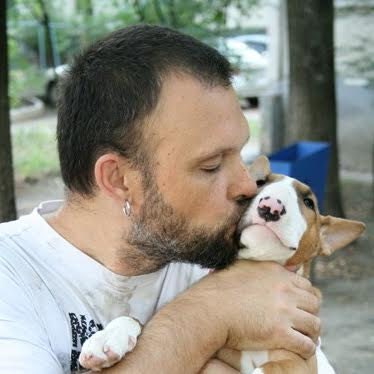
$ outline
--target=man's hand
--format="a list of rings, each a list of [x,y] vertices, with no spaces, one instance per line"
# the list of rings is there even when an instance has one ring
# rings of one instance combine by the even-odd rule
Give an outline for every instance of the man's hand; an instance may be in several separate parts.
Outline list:
[[[201,371],[200,374],[241,374],[236,370],[218,359],[211,359],[204,367]]]
[[[240,350],[250,350],[283,348],[294,352],[306,358],[310,357],[315,352],[315,344],[320,332],[320,319],[315,315],[319,312],[320,302],[318,294],[307,279],[290,272],[279,265],[274,263],[258,263],[247,261],[239,261],[228,269],[212,273],[194,287],[206,290],[208,301],[212,303],[211,308],[214,312],[212,318],[217,318],[217,325],[222,324],[227,330],[227,347]]]
[[[314,315],[318,313],[320,301],[309,281],[293,273],[274,263],[258,263],[247,261],[239,261],[226,270],[218,271],[208,275],[158,311],[155,315],[144,327],[134,351],[130,353],[119,363],[104,373],[120,374],[161,372],[165,374],[180,373],[199,373],[217,351],[225,346],[240,350],[261,350],[283,348],[301,355],[306,358],[312,355],[315,350],[314,340],[319,336],[320,320]]]

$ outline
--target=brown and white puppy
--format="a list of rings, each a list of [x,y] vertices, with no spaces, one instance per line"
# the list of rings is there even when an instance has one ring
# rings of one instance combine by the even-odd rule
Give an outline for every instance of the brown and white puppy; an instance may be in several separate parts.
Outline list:
[[[254,161],[249,169],[251,176],[256,180],[259,187],[258,192],[240,222],[241,235],[240,240],[243,247],[239,253],[239,258],[260,261],[274,261],[281,264],[298,268],[298,273],[304,276],[309,277],[309,266],[312,258],[319,255],[329,255],[338,249],[342,248],[360,236],[365,227],[364,223],[328,216],[322,216],[319,212],[316,198],[308,186],[292,178],[282,175],[271,173],[268,158],[261,156]],[[218,352],[218,358],[226,362],[244,374],[287,374],[312,374],[317,373],[316,357],[306,360],[291,352],[283,350],[278,350],[258,352],[240,352],[224,349]]]
[[[260,261],[275,261],[283,265],[296,265],[301,275],[308,276],[310,259],[318,255],[329,255],[337,249],[342,248],[360,236],[365,227],[363,223],[328,216],[325,217],[319,214],[316,198],[308,186],[294,179],[281,175],[271,174],[267,158],[261,155],[249,168],[250,173],[259,186],[258,192],[240,222],[242,248],[239,253],[239,258]],[[119,317],[110,322],[102,331],[96,333],[84,343],[80,357],[81,366],[97,371],[113,365],[135,346],[141,327],[138,322],[128,317]],[[218,352],[218,357],[244,374],[252,373],[279,374],[312,374],[317,373],[315,356],[307,361],[297,355],[284,350],[256,352],[242,352],[223,349]]]

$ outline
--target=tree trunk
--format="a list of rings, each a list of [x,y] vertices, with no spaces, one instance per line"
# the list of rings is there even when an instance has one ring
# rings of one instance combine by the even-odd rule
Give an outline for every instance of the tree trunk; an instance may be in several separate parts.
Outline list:
[[[160,2],[159,1],[161,0],[153,0],[153,2],[154,8],[160,24],[165,25],[167,24],[166,18],[163,12]]]
[[[146,22],[146,18],[145,9],[139,0],[134,0],[134,1],[133,5],[138,16],[138,21],[142,23],[145,22]]]
[[[42,17],[40,21],[44,28],[46,37],[46,44],[47,56],[48,66],[51,66],[55,71],[56,65],[56,64],[54,52],[55,46],[52,39],[52,33],[49,15],[47,11],[46,6],[44,2],[44,0],[38,0],[39,5],[42,13]]]
[[[298,140],[325,141],[330,143],[330,151],[329,170],[325,194],[324,211],[334,215],[343,216],[339,177],[339,163],[338,154],[335,85],[334,52],[333,23],[334,17],[333,0],[287,0],[289,46],[290,86],[288,112],[285,130],[285,142],[289,143]]]
[[[178,28],[179,24],[179,22],[176,9],[176,5],[174,0],[168,0],[168,4],[169,22],[170,26],[176,29]]]
[[[10,221],[16,218],[16,212],[14,186],[14,180],[12,160],[12,153],[10,131],[9,106],[8,89],[8,64],[7,41],[6,8],[6,1],[0,1],[0,222]]]

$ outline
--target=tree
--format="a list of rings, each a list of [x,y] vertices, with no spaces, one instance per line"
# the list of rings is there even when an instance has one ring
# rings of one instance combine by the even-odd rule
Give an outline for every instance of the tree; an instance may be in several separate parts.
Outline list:
[[[289,46],[290,86],[288,112],[285,127],[285,144],[299,140],[325,141],[331,144],[329,170],[325,196],[325,211],[332,215],[343,216],[339,177],[339,163],[337,137],[337,122],[335,88],[333,24],[334,17],[333,0],[288,0],[287,7]]]
[[[183,0],[124,0],[126,4],[134,9],[137,19],[134,21],[139,22],[153,23],[165,25],[173,28],[182,30],[195,35],[203,35],[208,31],[221,31],[226,28],[227,14],[230,8],[236,8],[243,16],[249,15],[254,6],[258,4],[260,0],[191,0],[187,1]]]
[[[12,220],[16,218],[15,196],[14,189],[14,181],[12,157],[11,139],[10,134],[9,104],[8,91],[8,64],[7,41],[6,8],[6,1],[0,1],[0,222]]]
[[[45,1],[43,0],[32,1],[28,0],[17,0],[22,4],[27,8],[28,8],[33,17],[39,24],[43,26],[45,36],[46,46],[46,54],[47,62],[48,66],[55,68],[56,67],[55,54],[56,53],[55,49],[55,45],[52,38],[52,34],[50,17]]]

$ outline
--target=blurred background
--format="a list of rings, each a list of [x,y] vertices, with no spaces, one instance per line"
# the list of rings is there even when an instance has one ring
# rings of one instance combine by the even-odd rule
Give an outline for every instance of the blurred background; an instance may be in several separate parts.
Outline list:
[[[242,157],[248,163],[260,153],[275,155],[296,142],[306,141],[327,144],[329,152],[325,159],[303,166],[306,179],[315,174],[322,187],[323,212],[364,221],[368,225],[365,234],[357,242],[328,259],[316,261],[313,277],[325,296],[322,312],[324,330],[322,337],[323,348],[338,373],[372,373],[374,366],[374,187],[373,180],[374,156],[374,0],[368,0],[65,0],[1,0],[0,65],[1,112],[0,127],[0,222],[28,212],[41,201],[63,197],[63,187],[60,177],[55,137],[58,82],[75,54],[91,42],[112,31],[131,24],[146,23],[166,25],[192,35],[217,49],[229,59],[234,68],[233,86],[236,91],[251,130],[251,139],[243,150]]]

